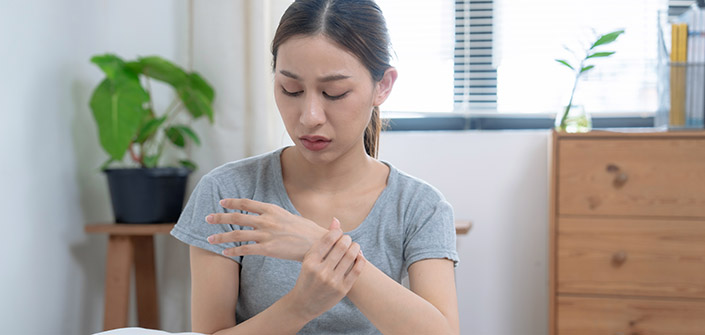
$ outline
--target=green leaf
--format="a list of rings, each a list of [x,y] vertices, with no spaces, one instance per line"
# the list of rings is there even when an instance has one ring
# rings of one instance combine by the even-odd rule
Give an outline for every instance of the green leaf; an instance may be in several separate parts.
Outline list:
[[[593,66],[595,65],[590,65],[583,67],[580,72],[581,73],[583,73],[595,67]]]
[[[181,87],[177,88],[177,92],[185,107],[194,118],[198,118],[204,115],[208,117],[210,123],[213,123],[214,118],[212,104],[214,97],[214,90],[198,73],[192,72],[189,76],[188,84]]]
[[[142,73],[142,68],[143,68],[142,64],[138,61],[130,61],[125,63],[124,67],[136,73]]]
[[[147,76],[167,83],[176,88],[183,86],[188,84],[189,77],[183,69],[172,63],[158,56],[150,56],[148,57],[143,57],[138,59],[138,61],[141,66],[141,73]]]
[[[91,62],[97,65],[105,74],[108,79],[118,82],[127,81],[131,81],[139,84],[139,79],[137,73],[128,68],[123,60],[114,54],[107,54],[103,55],[96,55],[91,58]]]
[[[143,161],[144,167],[149,168],[153,168],[157,166],[160,156],[158,155],[148,155],[144,157]]]
[[[565,60],[559,59],[555,59],[556,62],[557,60],[557,62],[566,66],[572,70],[576,70]]]
[[[608,44],[614,42],[620,35],[624,33],[624,30],[619,30],[609,33],[605,34],[599,37],[597,41],[590,47],[590,51],[591,50],[598,46]]]
[[[150,98],[138,82],[130,81],[115,81],[105,78],[93,92],[90,103],[94,118],[97,124],[101,145],[113,160],[120,161],[137,133],[144,115],[149,112],[143,108],[144,103]]]
[[[205,81],[198,73],[192,72],[189,76],[189,82],[192,87],[200,92],[205,95],[209,102],[212,103],[214,99],[214,91],[210,84]]]
[[[585,58],[587,59],[601,57],[607,57],[612,55],[616,53],[612,51],[610,52],[597,52],[592,54]]]
[[[148,108],[147,113],[144,114],[139,128],[141,134],[142,129],[147,123],[156,118],[154,111],[150,108]],[[137,137],[139,137],[139,133],[138,132]]]
[[[154,118],[145,123],[141,128],[136,138],[135,142],[142,144],[157,131],[159,127],[163,124],[166,119],[166,115],[159,118]]]
[[[189,160],[181,160],[179,161],[182,166],[192,171],[194,171],[197,169],[197,165],[193,162]]]
[[[211,123],[213,122],[213,111],[212,106],[207,96],[200,91],[189,85],[177,89],[177,92],[184,105],[193,117],[195,119],[200,117],[206,115]]]
[[[170,127],[165,130],[167,136],[172,143],[177,146],[182,148],[185,147],[185,139],[182,133],[176,128],[174,127]]]
[[[123,70],[124,62],[118,56],[111,54],[107,54],[103,55],[96,55],[91,58],[91,62],[97,65],[105,74],[108,79],[115,80],[117,72],[121,71]]]
[[[171,127],[176,129],[182,133],[182,135],[185,135],[191,138],[191,139],[195,144],[200,146],[200,140],[199,138],[193,130],[187,126],[181,125],[176,125],[176,126]]]

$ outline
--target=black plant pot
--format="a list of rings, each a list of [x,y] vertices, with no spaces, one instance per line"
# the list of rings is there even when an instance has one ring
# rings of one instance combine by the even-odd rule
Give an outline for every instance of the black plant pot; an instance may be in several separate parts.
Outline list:
[[[124,169],[108,169],[104,170],[107,176],[116,223],[167,223],[174,222],[178,219],[183,207],[187,179],[191,170],[184,168],[128,168]]]

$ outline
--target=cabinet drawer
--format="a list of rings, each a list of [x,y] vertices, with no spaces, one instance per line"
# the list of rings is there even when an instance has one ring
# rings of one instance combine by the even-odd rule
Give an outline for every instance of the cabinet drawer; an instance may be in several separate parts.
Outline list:
[[[705,139],[655,139],[641,138],[639,139],[563,139],[558,144],[558,213],[580,215],[617,215],[705,217]]]
[[[654,300],[640,299],[619,299],[576,297],[563,297],[557,297],[557,323],[558,335],[592,335],[596,334],[613,335],[654,335],[658,334],[669,335],[705,335],[705,302],[701,301]]]
[[[558,219],[557,246],[557,291],[563,293],[593,293],[625,295],[705,298],[705,221],[687,220],[653,220],[590,218],[562,218]]]

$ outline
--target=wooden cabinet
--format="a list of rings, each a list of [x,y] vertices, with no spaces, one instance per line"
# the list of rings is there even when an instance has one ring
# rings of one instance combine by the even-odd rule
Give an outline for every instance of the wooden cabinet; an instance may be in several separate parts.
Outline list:
[[[552,143],[550,219],[549,327],[551,335],[584,334],[627,335],[668,334],[705,334],[705,132],[650,132],[630,133],[594,131],[584,134],[554,133]]]

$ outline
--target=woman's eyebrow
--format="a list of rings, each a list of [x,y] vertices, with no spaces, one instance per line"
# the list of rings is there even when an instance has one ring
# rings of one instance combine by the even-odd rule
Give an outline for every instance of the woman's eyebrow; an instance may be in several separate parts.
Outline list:
[[[351,77],[351,76],[340,74],[335,74],[333,75],[329,75],[318,79],[318,81],[323,82],[327,82],[341,80],[347,79]],[[278,72],[285,76],[289,77],[296,80],[301,80],[301,78],[297,75],[288,71],[284,70],[281,70]]]
[[[321,82],[327,82],[341,80],[347,79],[351,77],[351,76],[344,75],[340,74],[334,74],[336,75],[331,75],[323,77],[318,80]]]
[[[289,77],[293,79],[300,80],[300,78],[299,76],[292,73],[288,71],[284,70],[280,70],[279,73],[285,76]]]

